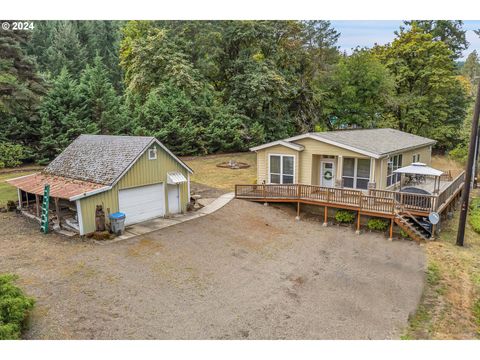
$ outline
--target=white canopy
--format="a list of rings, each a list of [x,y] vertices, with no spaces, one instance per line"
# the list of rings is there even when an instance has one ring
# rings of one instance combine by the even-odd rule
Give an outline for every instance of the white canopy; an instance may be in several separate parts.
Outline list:
[[[171,172],[167,173],[167,183],[170,184],[177,184],[185,182],[187,182],[187,180],[183,174],[179,172]]]
[[[407,174],[422,175],[431,176],[435,176],[437,177],[442,175],[443,173],[442,171],[432,168],[423,163],[415,162],[408,166],[403,167],[393,171],[394,173]]]

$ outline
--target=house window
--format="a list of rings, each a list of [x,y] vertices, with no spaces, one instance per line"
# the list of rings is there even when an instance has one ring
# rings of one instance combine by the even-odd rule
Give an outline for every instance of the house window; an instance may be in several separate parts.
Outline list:
[[[343,186],[348,188],[367,189],[370,176],[370,159],[344,158],[343,161],[343,170],[342,174]]]
[[[400,154],[398,155],[392,156],[389,160],[387,166],[387,187],[395,184],[399,182],[400,180],[401,174],[396,174],[392,172],[402,167],[402,155]]]
[[[294,184],[294,156],[288,155],[270,155],[269,162],[269,183],[274,184]]]
[[[148,150],[148,156],[149,160],[153,160],[157,159],[157,153],[156,148],[152,148]]]
[[[414,154],[412,158],[412,163],[420,162],[420,154]]]

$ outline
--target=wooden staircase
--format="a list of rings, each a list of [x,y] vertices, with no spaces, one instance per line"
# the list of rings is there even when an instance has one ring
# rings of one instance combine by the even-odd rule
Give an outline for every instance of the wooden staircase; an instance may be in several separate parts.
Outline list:
[[[413,216],[407,213],[401,214],[397,212],[394,218],[394,222],[414,240],[418,242],[427,241],[431,238],[431,232],[419,221]]]

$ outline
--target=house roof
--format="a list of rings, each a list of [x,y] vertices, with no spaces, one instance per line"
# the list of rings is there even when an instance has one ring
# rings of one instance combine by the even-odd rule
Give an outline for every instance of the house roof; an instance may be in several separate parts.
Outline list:
[[[13,179],[7,180],[8,183],[26,192],[41,195],[43,195],[45,183],[50,185],[50,196],[70,200],[73,198],[106,190],[110,188],[109,186],[63,177],[50,175],[39,173],[32,174]]]
[[[250,151],[257,151],[266,148],[278,145],[284,146],[292,149],[298,151],[302,151],[304,150],[304,146],[295,143],[282,140],[272,142],[268,143],[254,147],[250,148]]]
[[[251,148],[250,150],[254,151],[280,144],[287,143],[293,146],[302,146],[294,142],[305,138],[309,138],[353,151],[374,158],[381,158],[392,153],[435,144],[437,142],[431,139],[389,128],[381,128],[377,129],[368,129],[346,130],[308,133]]]
[[[67,148],[44,169],[45,174],[58,176],[100,184],[107,185],[112,185],[117,182],[144,152],[150,146],[155,142],[159,145],[185,168],[190,172],[193,171],[172,153],[160,142],[153,137],[131,136],[89,135],[80,135],[77,139],[72,142]]]

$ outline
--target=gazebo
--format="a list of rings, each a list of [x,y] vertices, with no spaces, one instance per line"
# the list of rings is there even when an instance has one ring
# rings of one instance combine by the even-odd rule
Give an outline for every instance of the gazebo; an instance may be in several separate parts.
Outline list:
[[[421,183],[423,180],[426,184],[426,177],[434,177],[433,188],[433,193],[439,193],[440,189],[440,179],[444,172],[433,168],[426,165],[425,163],[415,162],[410,165],[403,167],[393,171],[393,173],[400,174],[400,192],[402,189],[402,174],[405,175],[410,176],[412,180],[416,181],[415,185]]]

